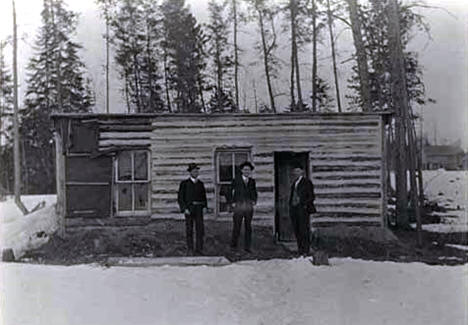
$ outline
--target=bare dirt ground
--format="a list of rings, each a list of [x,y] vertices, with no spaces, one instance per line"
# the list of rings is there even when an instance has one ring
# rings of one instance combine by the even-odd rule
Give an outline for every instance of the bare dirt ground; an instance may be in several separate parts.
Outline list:
[[[65,265],[96,262],[105,264],[108,257],[152,257],[185,256],[186,252],[184,221],[176,220],[157,220],[144,227],[140,227],[121,229],[96,229],[71,235],[65,240],[55,235],[45,244],[37,249],[27,252],[21,261],[32,263],[61,264]],[[438,265],[454,265],[468,263],[468,252],[444,245],[447,243],[464,245],[468,244],[467,233],[440,234],[435,233],[423,232],[423,247],[417,247],[415,231],[393,231],[399,241],[388,243],[376,242],[372,240],[353,236],[342,238],[331,235],[323,235],[313,240],[312,250],[318,249],[326,251],[330,257],[349,257],[370,260],[406,262],[419,262]],[[224,256],[231,261],[258,259],[287,258],[297,257],[294,250],[290,250],[283,245],[275,243],[271,228],[257,226],[253,226],[253,233],[252,254],[242,251],[242,236],[238,251],[232,251],[229,246],[232,223],[207,220],[205,224],[205,242],[204,255],[213,256]]]

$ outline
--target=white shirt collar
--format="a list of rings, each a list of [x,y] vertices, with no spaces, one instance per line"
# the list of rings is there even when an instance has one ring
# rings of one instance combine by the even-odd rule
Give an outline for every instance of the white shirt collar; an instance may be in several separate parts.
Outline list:
[[[194,183],[196,183],[198,180],[198,178],[196,178],[190,177],[191,181]]]
[[[295,184],[296,188],[301,180],[302,180],[303,176],[301,176],[296,180]]]
[[[242,177],[245,183],[246,182],[249,180],[249,177],[247,177],[243,175],[242,176]]]

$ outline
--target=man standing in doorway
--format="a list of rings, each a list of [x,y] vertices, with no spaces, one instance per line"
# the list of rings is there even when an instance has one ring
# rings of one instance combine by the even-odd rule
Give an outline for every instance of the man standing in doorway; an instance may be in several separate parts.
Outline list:
[[[301,164],[297,163],[293,165],[292,173],[294,181],[291,187],[289,203],[289,211],[292,224],[297,242],[298,252],[301,255],[309,255],[310,245],[309,239],[310,237],[310,214],[316,212],[314,204],[314,198],[315,200],[313,185],[309,179],[305,177],[305,172],[304,168]]]
[[[181,211],[185,216],[187,247],[187,255],[193,255],[193,227],[195,223],[196,237],[195,255],[203,255],[204,226],[203,217],[203,209],[207,208],[206,190],[202,181],[198,179],[199,173],[199,167],[194,163],[190,163],[187,170],[190,174],[190,177],[180,183],[178,194],[178,203]]]
[[[232,206],[234,210],[233,219],[233,227],[231,243],[231,249],[237,249],[238,241],[241,229],[242,221],[244,218],[245,227],[244,248],[246,252],[251,252],[251,243],[252,229],[251,224],[253,216],[253,208],[256,204],[257,200],[257,195],[256,182],[251,176],[254,166],[249,162],[245,162],[240,165],[240,168],[242,175],[233,180],[231,185],[232,195]]]

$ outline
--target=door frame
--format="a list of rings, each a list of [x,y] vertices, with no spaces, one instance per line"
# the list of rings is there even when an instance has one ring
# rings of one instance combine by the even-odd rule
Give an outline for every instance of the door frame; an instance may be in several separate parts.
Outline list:
[[[281,155],[288,155],[292,158],[296,155],[304,155],[306,159],[305,177],[310,178],[311,172],[310,155],[310,151],[273,151],[274,177],[274,188],[273,186],[274,194],[274,233],[275,241],[285,241],[280,238],[280,218],[278,214],[278,209],[277,205],[279,192],[278,189],[278,178],[279,160]]]

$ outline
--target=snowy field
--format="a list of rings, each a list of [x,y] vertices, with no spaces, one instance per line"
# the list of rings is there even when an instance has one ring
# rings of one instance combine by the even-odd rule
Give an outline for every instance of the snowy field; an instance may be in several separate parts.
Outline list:
[[[441,217],[441,224],[429,224],[423,225],[423,229],[432,232],[468,232],[468,171],[455,171],[435,170],[433,171],[425,171],[423,175],[424,179],[424,192],[430,201],[437,202],[439,206],[446,208],[448,212],[434,212]]]
[[[418,263],[372,262],[348,259],[331,259],[332,266],[313,266],[308,259],[291,260],[247,261],[220,267],[178,267],[170,266],[139,268],[119,267],[103,268],[95,265],[57,266],[10,264],[0,264],[1,281],[0,292],[3,298],[0,312],[4,325],[31,324],[64,325],[143,324],[259,324],[327,324],[411,324],[437,324],[468,325],[468,270],[466,266],[430,266]]]

